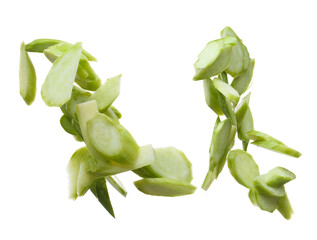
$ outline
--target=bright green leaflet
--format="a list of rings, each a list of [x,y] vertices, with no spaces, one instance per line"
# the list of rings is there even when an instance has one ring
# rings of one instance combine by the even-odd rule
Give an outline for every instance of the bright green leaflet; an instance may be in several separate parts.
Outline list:
[[[219,78],[214,78],[213,81],[213,83],[216,89],[220,92],[229,100],[236,105],[238,104],[239,100],[240,97],[238,92],[232,87],[226,83],[221,80],[217,79]]]
[[[230,61],[232,51],[232,47],[236,45],[236,39],[232,37],[220,39],[208,43],[199,55],[197,60],[194,65],[196,71],[195,75],[193,79],[196,80],[201,80],[215,76],[219,74],[225,70],[228,66]]]
[[[284,196],[280,198],[277,207],[277,209],[281,214],[284,218],[288,220],[291,219],[292,213],[293,215],[293,210],[287,195],[286,193]]]
[[[240,95],[242,95],[248,88],[249,87],[252,80],[255,61],[254,59],[251,59],[248,67],[242,74],[232,80],[231,86],[237,90]]]
[[[178,180],[162,178],[144,178],[146,179],[139,180],[135,182],[134,183],[134,184],[138,190],[144,193],[149,195],[160,196],[164,196],[171,197],[187,195],[194,193],[195,189],[197,188],[189,183],[185,182],[183,182]]]
[[[288,155],[293,157],[298,158],[301,156],[301,153],[293,149],[286,146],[287,145],[280,144],[276,142],[266,141],[256,141],[251,143],[253,144],[260,147],[265,148],[272,151]]]
[[[139,171],[142,176],[152,178],[164,178],[173,179],[186,182],[191,182],[192,178],[192,174],[191,163],[187,158],[183,152],[173,147],[167,147],[163,148],[154,149],[155,162],[135,172],[138,173]]]
[[[25,46],[24,42],[21,43],[20,52],[20,56],[19,75],[20,95],[21,95],[27,105],[31,105],[35,98],[36,94],[36,73],[34,67],[30,58],[28,54],[25,50]]]
[[[96,90],[94,94],[91,95],[90,100],[96,100],[98,107],[99,111],[103,112],[103,111],[107,110],[120,94],[120,85],[121,75],[117,75],[117,76],[107,79],[107,80],[101,87]]]
[[[242,150],[237,149],[237,150],[230,151],[228,155],[228,167],[232,176],[233,176],[238,183],[250,189],[253,187],[253,182],[256,177],[260,175],[259,169],[258,166],[251,155],[246,152]]]
[[[109,163],[113,162],[113,161],[124,165],[128,165],[133,164],[136,160],[138,156],[138,151],[139,147],[132,136],[122,125],[110,118],[103,114],[99,113],[87,122],[87,132],[91,143],[98,152],[106,159],[108,159]]]
[[[44,101],[48,106],[55,106],[60,107],[70,99],[75,78],[80,58],[81,52],[82,46],[81,48],[81,43],[77,43],[68,51],[54,62],[52,67],[46,78],[41,90],[41,94]]]
[[[235,33],[230,27],[225,27],[221,32],[221,36],[222,38],[229,37],[235,37],[237,41],[236,45],[232,49],[232,57],[231,57],[229,65],[225,72],[229,73],[232,77],[240,76],[239,75],[244,72],[247,68],[249,64],[249,54],[247,50],[247,49],[239,38]]]
[[[209,170],[207,174],[203,183],[202,188],[207,191],[214,179],[216,179],[220,172],[219,170],[221,170],[224,163],[226,159],[226,156],[229,150],[228,147],[230,145],[231,127],[231,122],[228,118],[218,124],[216,129],[214,131],[210,149],[210,159]]]
[[[205,99],[208,106],[218,115],[223,115],[223,114],[219,100],[219,94],[218,90],[214,87],[213,82],[210,78],[208,78],[203,80],[204,91],[205,95]]]
[[[91,191],[95,196],[98,200],[109,213],[115,218],[115,216],[110,199],[105,179],[104,178],[100,178],[99,180],[94,183],[90,189]]]
[[[57,44],[63,43],[64,44],[71,47],[73,45],[71,44],[60,40],[52,39],[37,39],[27,44],[25,48],[27,52],[36,52],[43,53],[45,49],[46,49]],[[96,61],[98,60],[89,53],[83,49],[82,52],[85,57],[90,61]]]

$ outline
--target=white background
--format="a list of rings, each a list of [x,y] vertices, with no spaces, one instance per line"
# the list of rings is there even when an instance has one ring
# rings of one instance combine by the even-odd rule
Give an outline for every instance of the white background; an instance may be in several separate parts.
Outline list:
[[[0,50],[1,88],[0,146],[1,151],[0,194],[0,239],[7,239],[218,239],[297,239],[301,238],[316,239],[317,194],[316,189],[316,96],[316,28],[317,17],[313,1],[302,0],[298,1],[197,1],[119,1],[39,1],[30,0],[26,1],[0,1]],[[40,96],[40,88],[51,65],[42,54],[30,54],[38,75],[38,93],[34,103],[28,107],[19,95],[18,74],[20,44],[23,40],[27,43],[37,38],[54,38],[72,42],[82,41],[84,48],[98,58],[98,62],[91,64],[103,81],[112,76],[122,73],[121,94],[114,104],[123,114],[122,123],[133,135],[140,145],[152,143],[154,147],[174,146],[184,151],[193,164],[194,185],[198,187],[194,195],[175,198],[154,197],[145,195],[138,191],[132,182],[140,178],[130,172],[118,175],[129,192],[125,199],[109,186],[116,219],[112,218],[90,193],[75,201],[68,199],[68,182],[66,166],[73,152],[82,145],[63,131],[59,124],[60,109],[46,107]],[[296,159],[250,145],[249,150],[263,173],[277,166],[282,166],[292,170],[298,178],[286,186],[295,213],[290,221],[284,220],[278,212],[272,214],[261,211],[252,205],[247,196],[247,190],[235,182],[226,167],[207,192],[199,189],[208,168],[208,150],[213,126],[216,116],[205,104],[202,83],[192,81],[194,70],[193,66],[198,54],[207,42],[219,38],[221,29],[230,25],[244,41],[252,58],[256,59],[250,103],[256,129],[274,136],[302,153],[302,158]],[[235,148],[241,148],[238,140]]]

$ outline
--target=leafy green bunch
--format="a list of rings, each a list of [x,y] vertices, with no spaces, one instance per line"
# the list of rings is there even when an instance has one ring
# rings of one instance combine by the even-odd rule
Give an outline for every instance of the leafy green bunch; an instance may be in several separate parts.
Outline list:
[[[301,156],[301,153],[287,146],[280,141],[264,133],[254,130],[254,126],[252,114],[249,105],[250,97],[250,93],[246,94],[251,83],[255,61],[251,59],[248,50],[242,41],[230,27],[225,27],[221,32],[221,38],[208,43],[198,56],[198,60],[194,64],[195,70],[194,81],[202,80],[203,82],[206,103],[218,116],[214,128],[211,143],[209,150],[209,168],[202,186],[203,190],[208,190],[213,181],[218,178],[227,160],[229,169],[232,175],[238,183],[249,189],[249,197],[252,203],[261,209],[269,212],[273,212],[277,209],[286,219],[290,219],[293,211],[286,193],[284,185],[295,178],[295,174],[285,168],[279,167],[273,169],[267,173],[260,175],[258,166],[251,156],[247,151],[249,142],[260,147],[297,158]],[[242,143],[243,150],[238,149],[232,150],[235,140],[236,134]],[[228,74],[232,77],[231,81],[228,80]],[[224,116],[224,120],[220,120],[220,116]]]

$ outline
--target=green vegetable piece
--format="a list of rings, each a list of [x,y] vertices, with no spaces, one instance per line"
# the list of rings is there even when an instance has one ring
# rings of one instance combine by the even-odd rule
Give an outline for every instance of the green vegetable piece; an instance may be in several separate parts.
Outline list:
[[[75,78],[80,58],[81,52],[81,43],[77,43],[68,51],[63,55],[56,60],[46,78],[41,90],[41,94],[44,101],[48,106],[56,106],[60,107],[70,99]]]
[[[109,108],[104,112],[103,113],[109,117],[114,120],[119,121],[118,117],[117,116],[112,110],[113,109]]]
[[[296,177],[296,175],[292,172],[282,167],[276,167],[268,172],[266,175],[267,179],[266,181],[267,185],[274,187],[279,187],[295,179]]]
[[[250,189],[249,193],[249,197],[252,203],[257,206],[262,210],[267,211],[271,213],[273,213],[277,207],[280,198],[278,197],[264,195],[260,193],[254,189]]]
[[[219,100],[219,94],[218,90],[214,87],[213,81],[209,78],[203,80],[204,91],[205,95],[205,99],[208,106],[218,115],[223,115],[223,114]]]
[[[237,107],[236,106],[235,114],[238,125],[242,122],[246,112],[247,112],[247,110],[249,106],[250,97],[251,93],[249,93],[249,94],[245,96]]]
[[[37,39],[26,45],[25,49],[29,52],[38,52],[43,53],[44,51],[45,50],[50,47],[58,44],[62,44],[66,45],[70,47],[74,45],[71,44],[60,40],[50,39]],[[90,61],[96,61],[98,60],[89,53],[83,49],[82,52],[85,57]]]
[[[121,164],[131,164],[136,161],[138,155],[138,151],[139,147],[130,133],[121,125],[116,121],[103,114],[99,113],[87,122],[87,131],[90,141],[95,148],[105,159],[109,159],[109,162],[113,161],[117,162]]]
[[[228,84],[228,79],[227,74],[225,71],[223,72],[219,75],[219,79],[220,79],[227,84]]]
[[[138,190],[144,193],[149,195],[160,196],[166,196],[171,197],[187,195],[194,193],[196,187],[187,182],[185,182],[177,180],[164,178],[144,178],[146,179],[139,180],[135,182],[134,183],[134,184]]]
[[[68,133],[72,135],[77,139],[75,140],[81,140],[81,138],[77,132],[73,124],[72,125],[72,121],[65,115],[63,115],[60,119],[60,123],[63,129]]]
[[[235,114],[237,120],[238,136],[239,139],[242,140],[243,145],[243,149],[246,151],[250,139],[247,133],[252,130],[254,129],[253,119],[251,111],[249,106],[250,92],[247,96],[246,95],[236,109]]]
[[[270,141],[275,142],[281,144],[285,145],[283,144],[285,143],[283,143],[275,138],[274,138],[269,135],[259,131],[253,130],[251,132],[250,130],[247,134],[249,138],[250,139],[256,141]]]
[[[20,56],[19,75],[20,95],[21,95],[27,105],[31,105],[35,98],[36,94],[36,73],[34,67],[30,58],[28,54],[25,50],[25,46],[24,42],[21,43],[20,52]]]
[[[232,129],[232,127],[230,119],[226,119],[218,124],[216,129],[214,131],[212,140],[210,148],[210,161],[209,170],[202,185],[203,190],[208,190],[208,189],[213,181],[213,180],[217,178],[221,171],[226,160],[226,157],[230,147],[231,143],[230,141],[232,137],[231,127]]]
[[[67,168],[69,176],[69,182],[70,198],[74,199],[74,200],[78,197],[77,190],[77,183],[80,166],[82,158],[86,155],[86,153],[85,148],[80,148],[74,153],[69,161]]]
[[[125,197],[127,196],[127,192],[123,185],[119,179],[116,175],[112,175],[114,176],[108,176],[104,178],[118,191],[121,195]]]
[[[284,196],[280,198],[278,203],[277,210],[281,213],[284,218],[288,220],[291,219],[292,213],[293,215],[293,210],[290,202],[286,193]]]
[[[91,191],[102,205],[115,219],[115,216],[110,199],[107,187],[106,182],[104,178],[101,178],[97,180],[90,189]]]
[[[249,54],[247,49],[240,39],[230,27],[225,27],[221,32],[221,36],[222,38],[229,37],[235,37],[237,41],[235,46],[232,49],[232,57],[231,57],[229,65],[226,71],[228,73],[233,77],[239,76],[244,70],[248,68],[249,62]]]
[[[83,103],[77,105],[76,108],[79,123],[85,143],[89,152],[93,157],[93,161],[90,162],[90,169],[93,174],[99,176],[107,176],[117,174],[123,172],[140,168],[153,163],[152,159],[138,158],[130,164],[126,163],[122,164],[107,158],[100,153],[94,146],[91,142],[87,130],[87,122],[95,116],[99,114],[96,101],[94,100]],[[119,123],[116,124],[120,125]]]
[[[146,146],[141,146],[139,149],[138,159],[141,159],[142,161],[146,161],[149,160],[153,163],[150,165],[154,164],[156,159],[155,158],[154,150],[152,146],[153,145],[144,145]],[[143,178],[151,178],[156,177],[148,166],[151,166],[149,165],[147,166],[133,170],[133,172]]]
[[[165,178],[177,180],[187,182],[191,182],[192,178],[191,162],[187,158],[183,152],[173,147],[167,147],[165,148],[160,148],[154,149],[155,161],[151,164],[145,167],[141,171],[145,171],[145,175],[141,174],[142,175],[151,178]]]
[[[219,74],[225,70],[228,66],[231,58],[232,47],[236,45],[236,39],[232,37],[228,37],[226,38],[220,39],[213,41],[209,42],[199,55],[197,60],[194,65],[196,71],[195,75],[193,79],[196,80],[201,80],[215,76]]]
[[[70,100],[65,103],[65,109],[69,115],[77,121],[76,110],[76,105],[81,103],[89,101],[89,99],[91,95],[91,93],[87,91],[85,91],[75,86],[73,86],[72,92]]]
[[[236,126],[237,124],[236,118],[235,116],[233,107],[231,103],[223,94],[219,92],[219,101],[222,111],[227,118],[231,120],[232,124]]]
[[[64,42],[60,40],[50,39],[37,39],[27,44],[25,48],[27,52],[37,52],[41,53],[46,49],[59,43]]]
[[[248,88],[249,87],[252,80],[255,61],[254,59],[250,59],[250,62],[248,67],[242,74],[235,78],[233,80],[231,84],[232,87],[237,90],[240,95],[242,95]]]
[[[82,157],[79,171],[78,175],[77,186],[77,192],[78,196],[83,196],[97,180],[98,178],[90,173],[90,170],[89,161],[91,161],[91,156],[88,152],[86,147],[83,147],[82,150]]]
[[[269,177],[267,174],[263,174],[255,178],[255,179],[253,183],[254,187],[257,191],[258,192],[264,195],[276,197],[281,197],[285,195],[285,191],[284,186],[275,187],[269,186],[267,182]]]
[[[79,65],[77,71],[75,80],[78,85],[83,88],[87,90],[91,90],[93,91],[99,88],[101,84],[101,80],[92,68],[84,54],[82,52],[80,59]],[[49,49],[44,50],[44,54],[53,64],[57,58],[61,56],[70,49],[72,45],[70,44],[64,43],[60,43],[58,44],[53,46],[48,48]]]
[[[119,119],[121,119],[122,115],[120,111],[112,105],[111,104],[110,108],[114,113],[117,117]]]
[[[228,155],[228,166],[231,174],[235,179],[236,181],[247,188],[251,189],[253,186],[253,182],[256,177],[260,175],[259,169],[257,164],[256,163],[253,159],[251,155],[246,152],[242,150],[237,149],[237,150],[230,151]]]
[[[286,146],[287,145],[276,143],[278,142],[264,141],[256,141],[251,143],[253,144],[260,147],[265,148],[272,151],[288,155],[293,157],[298,158],[301,156],[301,153],[293,149]]]
[[[219,78],[214,78],[213,83],[216,89],[220,92],[229,100],[236,105],[238,104],[239,100],[240,97],[238,92],[232,87],[226,83],[221,80],[217,79]]]
[[[90,98],[90,100],[96,100],[98,107],[99,111],[103,112],[103,111],[107,110],[119,95],[120,91],[120,85],[121,75],[117,75],[117,76],[107,79],[107,81],[99,88],[96,91]]]

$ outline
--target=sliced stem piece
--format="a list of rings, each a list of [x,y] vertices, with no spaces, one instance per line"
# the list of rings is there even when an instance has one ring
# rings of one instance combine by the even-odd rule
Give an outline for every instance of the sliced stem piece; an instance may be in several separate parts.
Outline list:
[[[221,80],[217,79],[219,78],[214,78],[213,81],[213,83],[216,89],[220,92],[229,100],[236,105],[238,104],[240,97],[239,93],[232,87],[226,83]]]
[[[218,75],[222,72],[228,67],[231,57],[232,47],[236,45],[236,39],[232,37],[228,37],[226,38],[220,39],[213,41],[209,42],[199,55],[197,60],[194,65],[196,71],[195,75],[193,79],[196,80],[202,80],[214,76]]]
[[[205,100],[208,106],[218,115],[223,115],[222,109],[219,100],[219,94],[218,90],[214,87],[213,81],[209,78],[203,80],[204,92],[205,96]]]
[[[266,141],[256,141],[251,143],[259,147],[265,148],[272,151],[288,155],[293,157],[298,158],[301,156],[301,153],[293,149],[286,146],[287,145],[276,143],[278,142]]]
[[[240,75],[238,77],[234,78],[231,84],[231,86],[237,90],[240,95],[241,95],[248,89],[250,85],[252,80],[254,67],[255,65],[255,61],[254,59],[250,59],[249,65],[247,69]]]
[[[20,52],[20,56],[19,75],[20,95],[21,95],[27,105],[31,105],[35,98],[36,94],[36,73],[32,62],[28,54],[25,50],[25,46],[24,42],[21,43]]]
[[[275,142],[281,144],[285,145],[283,144],[285,143],[283,143],[275,138],[274,138],[269,135],[259,131],[253,130],[251,132],[250,130],[247,134],[250,139],[254,141],[270,141]]]
[[[111,175],[113,176],[108,176],[104,178],[118,191],[121,195],[125,197],[127,196],[127,192],[122,183],[116,175]]]
[[[187,182],[183,182],[178,180],[163,178],[146,178],[141,180],[134,182],[134,184],[138,190],[148,195],[161,196],[173,197],[187,195],[194,193],[196,189],[196,187]]]
[[[231,57],[229,65],[226,71],[228,73],[233,77],[239,76],[241,74],[246,70],[249,64],[249,54],[247,49],[240,39],[233,30],[229,27],[225,27],[221,32],[221,36],[222,38],[227,37],[235,37],[237,41],[236,45],[232,49],[232,57]]]
[[[246,152],[242,150],[237,149],[237,150],[230,151],[228,155],[228,167],[232,176],[233,176],[238,183],[246,187],[247,188],[251,189],[253,186],[254,179],[260,175],[259,169],[258,166],[251,155]]]
[[[44,101],[48,106],[56,106],[60,107],[70,99],[75,78],[80,58],[81,54],[81,43],[77,43],[68,51],[54,62],[52,67],[46,78],[41,90],[41,94]]]
[[[97,89],[95,93],[91,95],[90,100],[96,100],[98,107],[99,111],[102,112],[108,109],[118,96],[119,96],[120,92],[120,86],[121,74],[114,77],[107,79],[107,80],[101,87]]]
[[[268,185],[267,182],[267,176],[266,174],[256,177],[253,183],[254,187],[257,191],[258,192],[264,195],[276,197],[282,197],[285,195],[285,191],[284,186],[274,187]]]
[[[115,216],[110,199],[107,187],[106,182],[104,178],[100,178],[100,179],[96,181],[90,189],[91,191],[102,205],[115,219]]]
[[[281,214],[284,218],[288,220],[291,219],[292,213],[293,215],[293,210],[290,202],[286,193],[284,196],[280,198],[278,204],[277,209]]]

